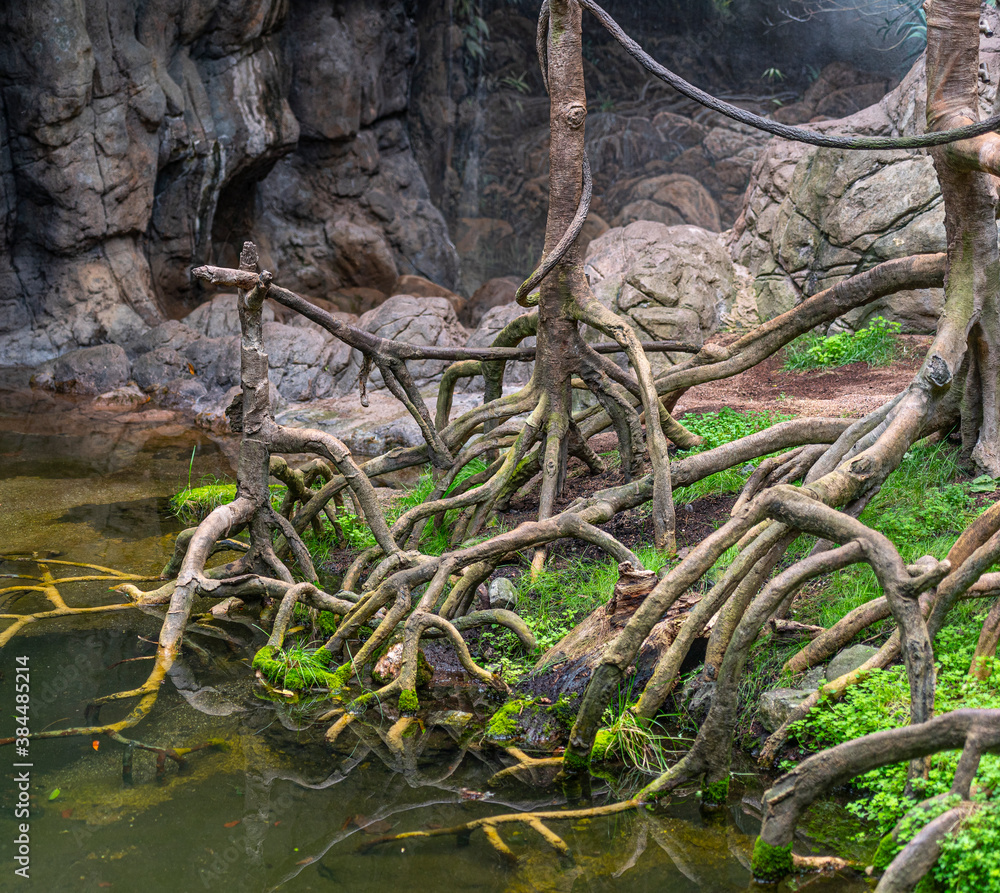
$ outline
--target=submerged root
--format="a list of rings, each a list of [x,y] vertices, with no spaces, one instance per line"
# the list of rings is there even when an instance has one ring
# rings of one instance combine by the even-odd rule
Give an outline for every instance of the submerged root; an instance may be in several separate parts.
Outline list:
[[[358,851],[367,852],[378,846],[401,841],[443,836],[453,836],[460,840],[467,840],[475,830],[481,829],[491,844],[505,859],[516,861],[517,857],[500,837],[498,829],[505,826],[521,824],[532,828],[553,849],[562,856],[569,855],[569,849],[564,840],[547,827],[551,822],[603,817],[633,810],[640,805],[639,800],[626,800],[599,807],[559,811],[551,810],[491,816],[448,828],[409,832],[378,838],[363,844]]]

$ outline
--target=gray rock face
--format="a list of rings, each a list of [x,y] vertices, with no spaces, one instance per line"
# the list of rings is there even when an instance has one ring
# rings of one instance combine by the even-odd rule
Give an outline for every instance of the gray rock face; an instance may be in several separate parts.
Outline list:
[[[496,307],[511,304],[514,300],[517,289],[521,283],[516,277],[499,277],[488,280],[473,293],[460,316],[461,321],[468,326],[476,327],[487,313]]]
[[[742,212],[731,233],[730,246],[733,259],[747,267],[753,276],[761,319],[768,319],[795,306],[799,301],[879,262],[915,253],[945,251],[944,211],[930,156],[908,152],[855,152],[817,148],[775,140],[756,164]],[[834,130],[839,134],[909,135],[924,132],[926,81],[922,58],[896,89],[870,107],[835,122],[812,124],[818,130]],[[851,313],[832,324],[831,332],[858,329],[877,314],[900,322],[904,332],[932,332],[944,301],[941,289],[902,292]],[[983,44],[981,58],[989,76],[979,83],[982,113],[991,114],[1000,67],[995,48]],[[829,110],[851,110],[839,103],[837,91],[829,95]],[[856,93],[872,99],[876,89]]]
[[[437,297],[418,298],[407,295],[394,295],[380,306],[362,315],[357,323],[359,327],[382,337],[417,345],[432,345],[444,347],[464,346],[469,334],[460,324],[451,303],[445,298]],[[407,366],[416,383],[420,386],[438,379],[447,363],[443,361],[422,360],[408,362]],[[359,352],[352,351],[350,361],[337,382],[341,394],[355,388],[362,359]],[[376,389],[385,387],[381,375],[377,370],[370,377],[370,387]]]
[[[805,689],[797,689],[780,688],[766,691],[761,695],[758,706],[758,717],[762,725],[769,731],[773,732],[785,722],[791,714],[813,691]]]
[[[125,350],[118,345],[107,344],[71,351],[43,365],[32,381],[33,386],[47,387],[70,393],[89,395],[100,395],[124,386],[129,379],[130,365]]]
[[[692,226],[670,226],[650,221],[637,221],[625,227],[612,229],[592,242],[588,250],[585,270],[595,295],[607,306],[630,321],[643,339],[654,340],[681,340],[700,345],[726,319],[741,291],[747,290],[746,277],[733,263],[717,234]],[[650,357],[654,370],[658,371],[682,355],[657,354]]]
[[[483,316],[476,329],[469,338],[466,347],[485,347],[491,345],[503,328],[528,311],[516,303],[512,302],[491,309]],[[504,385],[520,385],[528,382],[534,367],[534,362],[513,361],[507,363],[504,376]],[[477,376],[470,380],[466,389],[483,389],[484,383],[481,376]],[[535,337],[528,337],[521,342],[521,347],[533,347],[536,343]]]
[[[628,200],[613,222],[616,226],[623,226],[637,220],[652,220],[672,226],[688,223],[715,232],[722,230],[717,204],[704,186],[692,177],[681,174],[667,174],[638,181],[630,188],[626,196]]]
[[[826,675],[827,671],[823,666],[817,666],[808,671],[799,682],[799,688],[806,690],[818,690],[821,682],[828,677]]]
[[[491,581],[488,590],[489,605],[491,609],[515,610],[517,605],[517,595],[516,590],[511,580],[505,577],[499,577]]]
[[[878,649],[871,646],[858,644],[841,651],[832,659],[827,667],[826,674],[827,679],[832,681],[847,673],[851,672],[861,666],[877,653]]]
[[[191,310],[206,296],[190,279],[190,267],[207,262],[234,264],[242,241],[250,235],[261,242],[263,263],[299,290],[392,284],[399,272],[417,272],[453,288],[458,264],[441,217],[433,207],[397,115],[406,107],[417,36],[402,0],[348,0],[333,7],[318,0],[263,0],[244,11],[216,0],[158,0],[94,3],[55,0],[46,6],[9,2],[0,9],[0,331],[0,363],[36,365],[75,348],[111,341],[130,350],[144,330]]]

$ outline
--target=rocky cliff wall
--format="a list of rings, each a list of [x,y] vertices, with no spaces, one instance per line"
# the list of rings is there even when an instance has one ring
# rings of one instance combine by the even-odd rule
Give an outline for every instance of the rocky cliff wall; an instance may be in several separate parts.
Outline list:
[[[193,264],[235,261],[235,249],[250,234],[262,244],[264,261],[285,283],[350,305],[359,286],[382,285],[387,294],[398,274],[417,273],[454,288],[458,261],[410,148],[404,120],[416,47],[416,29],[402,0],[41,0],[0,5],[0,365],[35,364],[77,347],[110,341],[129,346],[147,327],[184,315],[206,298],[188,276]]]

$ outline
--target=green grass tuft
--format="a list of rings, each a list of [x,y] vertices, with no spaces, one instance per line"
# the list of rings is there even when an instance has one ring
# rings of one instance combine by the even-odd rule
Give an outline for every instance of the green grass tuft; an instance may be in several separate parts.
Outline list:
[[[197,487],[184,489],[170,498],[170,505],[174,515],[186,523],[197,523],[204,519],[211,511],[220,506],[232,502],[236,497],[236,484],[217,479]],[[270,484],[272,505],[277,509],[280,505],[285,489],[282,484]]]
[[[705,443],[690,453],[703,452],[767,429],[781,422],[791,420],[793,416],[769,411],[753,412],[739,412],[727,407],[715,412],[685,415],[679,420],[691,431],[705,439]],[[761,460],[757,459],[739,468],[731,468],[712,475],[688,487],[677,488],[674,492],[674,503],[680,505],[687,504],[706,496],[738,492]]]
[[[785,360],[783,368],[790,371],[800,371],[838,367],[858,362],[866,362],[870,367],[891,365],[898,351],[898,342],[895,336],[899,333],[900,323],[887,321],[877,316],[864,328],[854,333],[843,333],[831,336],[825,336],[815,333],[808,333],[799,337],[785,348]]]

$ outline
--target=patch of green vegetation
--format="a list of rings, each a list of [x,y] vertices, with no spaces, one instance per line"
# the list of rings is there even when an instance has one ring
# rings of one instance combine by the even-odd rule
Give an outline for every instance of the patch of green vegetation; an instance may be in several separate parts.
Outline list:
[[[612,559],[597,561],[571,560],[560,565],[555,557],[533,581],[527,572],[516,580],[517,599],[516,612],[525,622],[535,636],[538,646],[534,653],[527,654],[514,634],[503,627],[486,628],[480,647],[488,646],[502,658],[490,668],[499,673],[507,684],[513,685],[532,668],[542,654],[557,643],[591,612],[609,601],[618,578],[617,562]],[[647,570],[659,571],[670,559],[666,554],[652,546],[641,546],[633,549]]]
[[[386,522],[391,526],[403,513],[427,500],[434,491],[435,483],[431,466],[427,466],[416,483],[401,496],[385,513]],[[440,525],[435,525],[432,520],[425,524],[420,543],[420,550],[426,554],[439,555],[447,549],[453,525],[459,514],[458,510],[449,511]],[[348,510],[343,508],[338,514],[338,519],[350,549],[360,551],[376,544],[374,537],[364,520]],[[488,467],[482,459],[474,459],[461,469],[454,482],[445,493],[445,497],[450,495],[469,478],[484,471]]]
[[[753,847],[751,871],[755,879],[762,882],[771,883],[779,881],[792,872],[792,843],[782,846],[774,846],[767,843],[758,837]]]
[[[337,615],[329,611],[315,611],[298,602],[293,611],[293,616],[298,620],[311,625],[318,632],[328,637],[335,633],[338,625]]]
[[[419,708],[419,700],[415,691],[407,690],[403,690],[400,694],[398,700],[398,708],[400,713],[406,715],[412,715],[416,713]]]
[[[536,745],[540,739],[550,740],[561,731],[567,734],[575,718],[577,693],[559,695],[555,703],[547,703],[545,699],[534,697],[517,698],[509,701],[493,714],[487,722],[484,731],[484,739],[501,744],[513,741],[523,741],[532,746]]]
[[[821,702],[811,715],[797,725],[796,735],[810,747],[825,748],[881,730],[900,727],[909,723],[909,689],[904,666],[900,665],[873,672],[859,683],[849,688],[842,700]],[[935,709],[940,714],[960,708],[1000,708],[1000,672],[995,671],[986,681],[967,675],[983,618],[967,617],[964,623],[958,613],[938,636],[934,647],[938,658]],[[882,832],[887,831],[914,805],[915,800],[905,795],[907,764],[901,763],[879,768],[859,777],[854,783],[867,795],[847,806],[853,813],[878,825]],[[946,752],[930,757],[927,778],[914,781],[915,796],[923,800],[949,791],[959,756],[958,752]],[[1000,796],[1000,756],[984,755],[976,777],[978,796],[985,799]],[[991,663],[1000,670],[1000,662],[991,657]]]
[[[722,806],[726,804],[729,792],[729,779],[725,778],[705,785],[702,790],[702,799],[704,805],[711,806]]]
[[[885,871],[895,857],[913,837],[931,821],[961,803],[961,796],[948,794],[916,806],[904,814],[891,833],[886,834],[880,842],[872,861],[873,868],[880,873]]]
[[[879,316],[869,322],[867,326],[853,333],[843,333],[831,336],[824,336],[813,332],[802,335],[785,348],[784,370],[803,371],[812,369],[837,367],[859,362],[866,362],[870,367],[890,365],[898,351],[897,335],[900,329],[899,323],[887,321]]]
[[[665,734],[657,723],[636,716],[631,710],[633,698],[630,685],[627,690],[621,691],[615,702],[608,707],[602,719],[602,726],[597,733],[590,760],[597,762],[619,762],[646,775],[655,776],[660,775],[668,769],[678,749],[676,740]]]
[[[271,682],[293,691],[315,688],[324,688],[335,690],[340,687],[338,677],[327,670],[333,655],[324,648],[311,649],[301,645],[292,645],[285,649],[277,649],[270,646],[263,646],[253,658],[252,666]]]
[[[487,722],[484,732],[484,737],[494,742],[504,742],[514,740],[520,729],[520,724],[517,719],[525,709],[534,705],[536,699],[530,698],[523,698],[509,701],[493,714]]]
[[[233,501],[236,497],[236,484],[217,479],[193,488],[189,487],[172,496],[170,500],[171,509],[178,518],[186,523],[196,523],[204,519],[213,509]],[[271,500],[275,508],[279,507],[285,486],[279,484],[271,484]]]
[[[753,412],[739,412],[725,406],[717,412],[684,415],[680,420],[691,432],[702,437],[705,443],[690,453],[703,452],[767,429],[780,422],[791,420],[793,416],[769,411]],[[738,492],[761,459],[757,459],[739,468],[731,468],[712,475],[690,486],[674,490],[674,502],[679,505],[690,503],[704,496]]]
[[[935,444],[916,444],[859,517],[863,522],[891,539],[906,562],[912,562],[925,554],[943,559],[959,535],[978,513],[973,482],[954,483],[961,472],[958,463],[959,449],[943,442]],[[799,620],[829,627],[852,610],[883,594],[869,565],[856,565],[829,576],[815,596],[808,596],[797,602]],[[881,633],[881,627],[868,629],[868,635]]]
[[[994,802],[985,805],[964,821],[959,831],[947,837],[942,843],[941,855],[930,872],[932,878],[944,891],[961,891],[974,890],[978,893],[1000,893],[1000,868],[996,856],[1000,849],[1000,803]]]
[[[957,893],[968,890],[976,890],[982,893],[1000,893],[1000,869],[997,865],[995,855],[1000,844],[1000,802],[987,802],[962,822],[961,826],[942,841],[941,854],[919,889]],[[884,872],[895,857],[929,822],[958,805],[961,800],[959,795],[946,794],[911,809],[903,816],[892,832],[883,838],[873,860],[873,867],[876,872]]]

